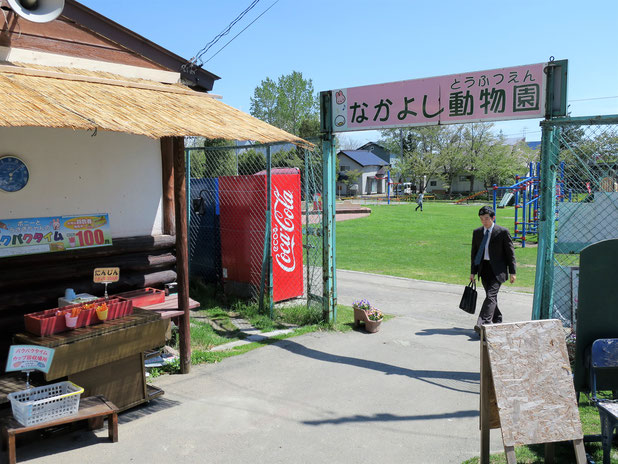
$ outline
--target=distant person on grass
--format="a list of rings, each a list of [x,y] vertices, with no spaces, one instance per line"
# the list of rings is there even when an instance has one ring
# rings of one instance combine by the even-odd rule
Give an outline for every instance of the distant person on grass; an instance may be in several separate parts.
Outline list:
[[[423,197],[424,195],[422,191],[418,196],[416,202],[417,202],[417,206],[415,209],[416,212],[420,207],[422,213],[423,209]]]
[[[471,268],[470,281],[474,280],[476,274],[478,273],[486,293],[486,297],[482,305],[476,325],[474,329],[480,334],[480,326],[484,324],[502,323],[502,314],[498,307],[497,297],[501,284],[507,280],[507,270],[510,277],[510,284],[514,283],[516,279],[516,262],[513,242],[509,233],[508,229],[495,224],[495,213],[492,208],[485,206],[479,210],[479,216],[482,226],[473,231],[471,253]]]

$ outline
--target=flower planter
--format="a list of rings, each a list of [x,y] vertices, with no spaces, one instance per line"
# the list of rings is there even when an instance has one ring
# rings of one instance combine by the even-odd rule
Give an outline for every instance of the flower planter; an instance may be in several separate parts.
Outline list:
[[[114,295],[114,296],[133,301],[133,306],[138,307],[148,306],[150,305],[162,303],[165,301],[165,291],[148,287],[141,289],[125,292]]]
[[[70,328],[78,328],[88,326],[100,322],[95,310],[96,306],[105,302],[105,299],[101,298],[90,302],[66,306],[28,314],[24,315],[24,322],[26,331],[43,337],[66,331]],[[113,320],[133,313],[133,303],[129,300],[111,297],[107,302],[108,308],[107,320]],[[70,313],[76,307],[82,307],[76,321],[71,320],[70,324],[76,323],[74,327],[67,327],[66,313]]]
[[[374,333],[378,331],[380,326],[383,319],[376,321],[369,320],[368,311],[354,308],[354,328],[360,328],[360,322],[364,322],[364,327],[366,332],[370,333]]]
[[[64,314],[58,315],[59,310],[57,308],[24,315],[24,319],[25,329],[31,333],[42,336],[46,336],[67,330]]]
[[[120,318],[129,315],[133,313],[133,301],[122,298],[110,298],[110,302],[108,302],[108,315],[107,319],[112,320]]]

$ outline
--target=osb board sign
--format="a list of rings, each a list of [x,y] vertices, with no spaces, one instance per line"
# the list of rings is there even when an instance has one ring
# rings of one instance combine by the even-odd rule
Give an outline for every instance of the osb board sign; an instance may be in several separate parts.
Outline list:
[[[511,446],[582,439],[583,436],[563,330],[559,320],[545,320],[503,324],[484,325],[491,372],[493,380],[504,445]]]

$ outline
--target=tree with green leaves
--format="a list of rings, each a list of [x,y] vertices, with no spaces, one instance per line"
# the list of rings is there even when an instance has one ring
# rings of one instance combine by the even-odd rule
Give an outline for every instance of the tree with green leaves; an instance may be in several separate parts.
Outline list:
[[[486,188],[489,188],[494,185],[509,185],[513,183],[517,175],[523,175],[526,171],[526,166],[519,157],[517,150],[513,147],[503,143],[503,140],[499,140],[483,151],[483,157],[479,160],[478,165],[477,176],[482,179]]]
[[[474,183],[484,158],[487,156],[490,149],[498,140],[497,136],[492,132],[493,124],[485,122],[466,124],[464,127],[464,137],[465,141],[463,150],[466,161],[466,169],[470,174],[470,186],[469,191],[473,193],[474,187]]]
[[[317,121],[318,107],[318,98],[314,90],[312,80],[303,78],[302,73],[294,71],[290,74],[280,76],[276,82],[267,77],[255,88],[253,96],[250,100],[250,113],[255,117],[295,135],[299,135],[302,122],[307,119]]]
[[[195,147],[204,146],[203,150],[190,150],[190,175],[194,178],[213,178],[225,175],[236,175],[236,164],[233,145],[235,144],[230,140],[220,139],[189,138],[190,143],[189,147]]]
[[[465,170],[466,166],[466,159],[462,150],[464,143],[464,127],[460,125],[455,126],[448,126],[444,132],[443,137],[444,141],[442,145],[438,159],[438,163],[441,169],[440,176],[444,181],[447,186],[447,192],[450,196],[452,192],[452,185],[455,177]]]
[[[238,153],[238,175],[252,175],[266,169],[266,158],[264,154],[254,149],[248,149]]]
[[[381,131],[382,138],[379,143],[392,152],[400,152],[403,147],[403,156],[399,163],[393,168],[393,172],[399,181],[412,180],[419,186],[421,191],[425,190],[424,180],[444,173],[445,163],[449,164],[454,161],[459,152],[457,151],[461,145],[461,136],[457,129],[447,126],[425,126],[402,129],[389,129]],[[449,156],[452,162],[447,161]],[[451,168],[456,170],[456,165]]]

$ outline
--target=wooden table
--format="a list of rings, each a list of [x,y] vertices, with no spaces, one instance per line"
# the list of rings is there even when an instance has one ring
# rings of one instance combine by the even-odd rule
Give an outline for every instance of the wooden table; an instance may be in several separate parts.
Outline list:
[[[2,428],[3,444],[8,447],[8,456],[9,464],[16,464],[16,436],[19,434],[79,421],[82,420],[89,420],[89,424],[95,424],[94,420],[100,418],[104,420],[106,418],[108,422],[108,431],[109,439],[113,442],[118,442],[118,430],[117,409],[115,405],[102,396],[81,398],[77,414],[64,417],[54,420],[29,426],[23,426],[11,417],[7,418],[5,423]]]
[[[103,395],[116,405],[120,411],[124,410],[163,394],[162,390],[146,385],[144,365],[144,351],[164,345],[166,328],[169,322],[161,318],[160,313],[134,308],[133,314],[122,318],[45,337],[41,337],[26,333],[20,333],[14,336],[14,344],[31,344],[54,348],[55,352],[51,367],[45,378],[47,382],[65,378],[84,388],[84,396]]]

